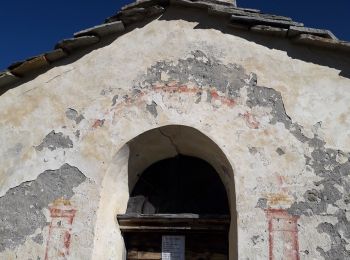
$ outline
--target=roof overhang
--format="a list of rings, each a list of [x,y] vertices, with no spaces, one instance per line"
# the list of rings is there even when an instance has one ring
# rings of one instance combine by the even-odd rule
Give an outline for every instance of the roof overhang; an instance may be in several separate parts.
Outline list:
[[[273,37],[278,37],[287,39],[294,43],[327,49],[333,51],[338,51],[348,54],[350,53],[350,43],[348,42],[339,40],[328,30],[319,29],[304,27],[302,23],[293,21],[291,18],[282,16],[265,14],[256,9],[240,8],[235,6],[235,1],[229,2],[225,0],[138,0],[137,2],[126,5],[121,10],[111,17],[107,18],[103,24],[75,33],[73,38],[60,41],[55,46],[54,50],[10,65],[7,70],[0,72],[0,89],[7,89],[13,85],[21,83],[21,79],[42,73],[49,68],[56,62],[62,60],[78,51],[88,47],[92,48],[104,38],[113,35],[118,36],[128,31],[134,24],[151,20],[161,16],[169,6],[186,7],[195,8],[200,10],[206,12],[208,16],[217,17],[228,22],[222,26],[228,26],[254,33],[262,34]]]

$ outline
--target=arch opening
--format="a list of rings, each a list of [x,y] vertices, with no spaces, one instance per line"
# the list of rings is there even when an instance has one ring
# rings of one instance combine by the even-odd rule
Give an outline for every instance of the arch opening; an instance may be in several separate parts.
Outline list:
[[[127,213],[152,214],[174,214],[189,213],[203,215],[228,215],[230,214],[227,196],[225,188],[214,168],[210,164],[203,160],[195,157],[182,155],[181,154],[171,158],[162,160],[153,164],[142,173],[131,194],[128,205]]]
[[[119,215],[117,217],[126,247],[128,259],[147,259],[140,256],[144,255],[156,259],[161,259],[163,238],[177,236],[186,238],[186,259],[237,259],[237,241],[236,214],[233,170],[226,156],[215,142],[201,132],[191,127],[176,125],[169,125],[147,131],[136,137],[129,142],[128,183],[130,196],[125,214]]]

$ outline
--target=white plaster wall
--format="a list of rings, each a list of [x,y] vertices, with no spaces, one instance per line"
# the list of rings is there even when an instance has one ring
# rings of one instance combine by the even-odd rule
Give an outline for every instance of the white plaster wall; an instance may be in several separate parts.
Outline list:
[[[31,81],[8,91],[0,97],[0,196],[4,196],[9,189],[29,180],[35,180],[39,174],[48,169],[57,169],[65,163],[75,166],[94,184],[90,187],[78,187],[84,190],[83,194],[77,193],[72,201],[79,212],[85,212],[75,218],[75,226],[89,225],[90,235],[81,235],[78,231],[71,245],[70,259],[87,259],[88,255],[93,259],[121,259],[123,246],[120,234],[114,233],[115,249],[105,254],[100,247],[103,243],[103,231],[116,224],[114,219],[105,220],[106,216],[112,217],[113,213],[125,210],[128,197],[126,186],[125,161],[119,164],[114,157],[129,140],[149,129],[171,124],[177,124],[191,126],[204,133],[218,145],[228,158],[234,170],[238,219],[238,245],[239,259],[267,259],[269,254],[266,212],[256,206],[259,198],[267,198],[270,207],[287,208],[295,201],[301,199],[306,190],[313,188],[313,182],[320,179],[306,165],[304,154],[311,154],[310,147],[296,139],[281,123],[273,124],[268,123],[271,117],[269,109],[257,108],[251,109],[246,104],[245,88],[241,88],[241,97],[237,98],[234,106],[229,106],[218,99],[208,103],[204,97],[198,104],[195,91],[169,93],[161,90],[148,90],[129,102],[123,96],[133,96],[132,89],[152,65],[159,61],[176,62],[187,57],[195,50],[199,50],[225,64],[233,63],[241,65],[248,75],[254,72],[257,76],[258,84],[281,92],[287,114],[303,127],[306,135],[312,136],[316,123],[322,121],[321,127],[317,129],[327,146],[347,152],[350,143],[349,126],[350,79],[339,76],[339,70],[292,58],[284,51],[269,48],[231,34],[226,34],[214,29],[194,29],[198,23],[182,20],[156,20],[118,38],[108,46],[94,50],[70,64],[55,67]],[[327,245],[324,235],[315,231],[318,219],[299,218],[300,231],[299,236],[300,250],[310,250],[310,255],[299,253],[303,259],[319,259],[316,246]],[[16,255],[30,257],[43,257],[45,242],[41,246],[29,239],[25,243],[12,250],[0,252],[0,258],[11,259]],[[35,149],[52,130],[62,133],[73,141],[73,148],[51,150],[44,148],[41,152]],[[68,108],[73,108],[86,118],[78,124],[66,117],[65,113]],[[243,115],[248,112],[260,124],[255,130]],[[157,104],[157,117],[153,116],[145,107],[153,101]],[[103,203],[110,203],[110,211],[107,216],[97,210]],[[110,183],[111,169],[116,164],[115,175]],[[282,147],[285,153],[282,157],[275,150]],[[116,104],[112,106],[112,98],[117,95]],[[188,84],[189,89],[197,89],[195,85]],[[103,124],[96,124],[97,120],[105,120]],[[252,236],[258,236],[257,240],[252,243]],[[86,200],[91,203],[87,211]],[[79,129],[80,137],[74,136]],[[216,86],[206,86],[207,90]],[[224,98],[225,93],[217,93]],[[16,146],[22,147],[13,152]],[[44,229],[44,238],[48,231]],[[248,148],[255,148],[253,153]],[[115,183],[115,190],[110,186]],[[309,241],[311,235],[314,241]]]

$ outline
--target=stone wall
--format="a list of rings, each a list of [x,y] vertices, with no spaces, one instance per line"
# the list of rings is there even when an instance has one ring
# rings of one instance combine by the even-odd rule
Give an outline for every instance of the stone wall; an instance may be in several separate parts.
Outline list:
[[[217,19],[204,17],[199,13],[181,10],[181,14],[174,8],[169,10],[159,19],[141,26],[81,56],[72,57],[69,63],[61,63],[36,78],[6,92],[0,98],[0,212],[0,259],[58,259],[65,257],[72,259],[123,259],[125,254],[123,242],[114,215],[125,213],[129,192],[128,175],[129,141],[148,130],[169,125],[188,126],[201,132],[220,148],[234,171],[230,174],[236,197],[238,259],[280,259],[283,254],[290,259],[346,259],[350,257],[350,239],[349,220],[350,186],[349,171],[350,118],[348,112],[350,81],[343,69],[350,66],[349,59],[344,55],[294,45],[286,40],[257,35],[223,27]]]

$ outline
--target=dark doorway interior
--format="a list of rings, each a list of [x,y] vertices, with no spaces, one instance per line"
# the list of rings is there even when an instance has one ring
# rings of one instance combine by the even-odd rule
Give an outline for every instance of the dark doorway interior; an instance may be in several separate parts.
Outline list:
[[[126,214],[117,216],[124,239],[127,251],[127,259],[161,259],[163,250],[162,241],[165,237],[178,236],[185,238],[185,245],[184,258],[169,258],[173,259],[212,259],[223,260],[228,259],[228,236],[230,221],[230,210],[225,188],[219,176],[213,167],[203,160],[193,157],[181,155],[167,159],[154,163],[142,173],[131,194]]]
[[[193,157],[180,155],[173,158],[162,160],[152,165],[143,172],[135,186],[129,201],[127,213],[156,214],[168,214],[187,213],[211,215],[230,215],[226,191],[216,171],[210,164],[203,160]],[[134,205],[142,203],[144,205]]]

